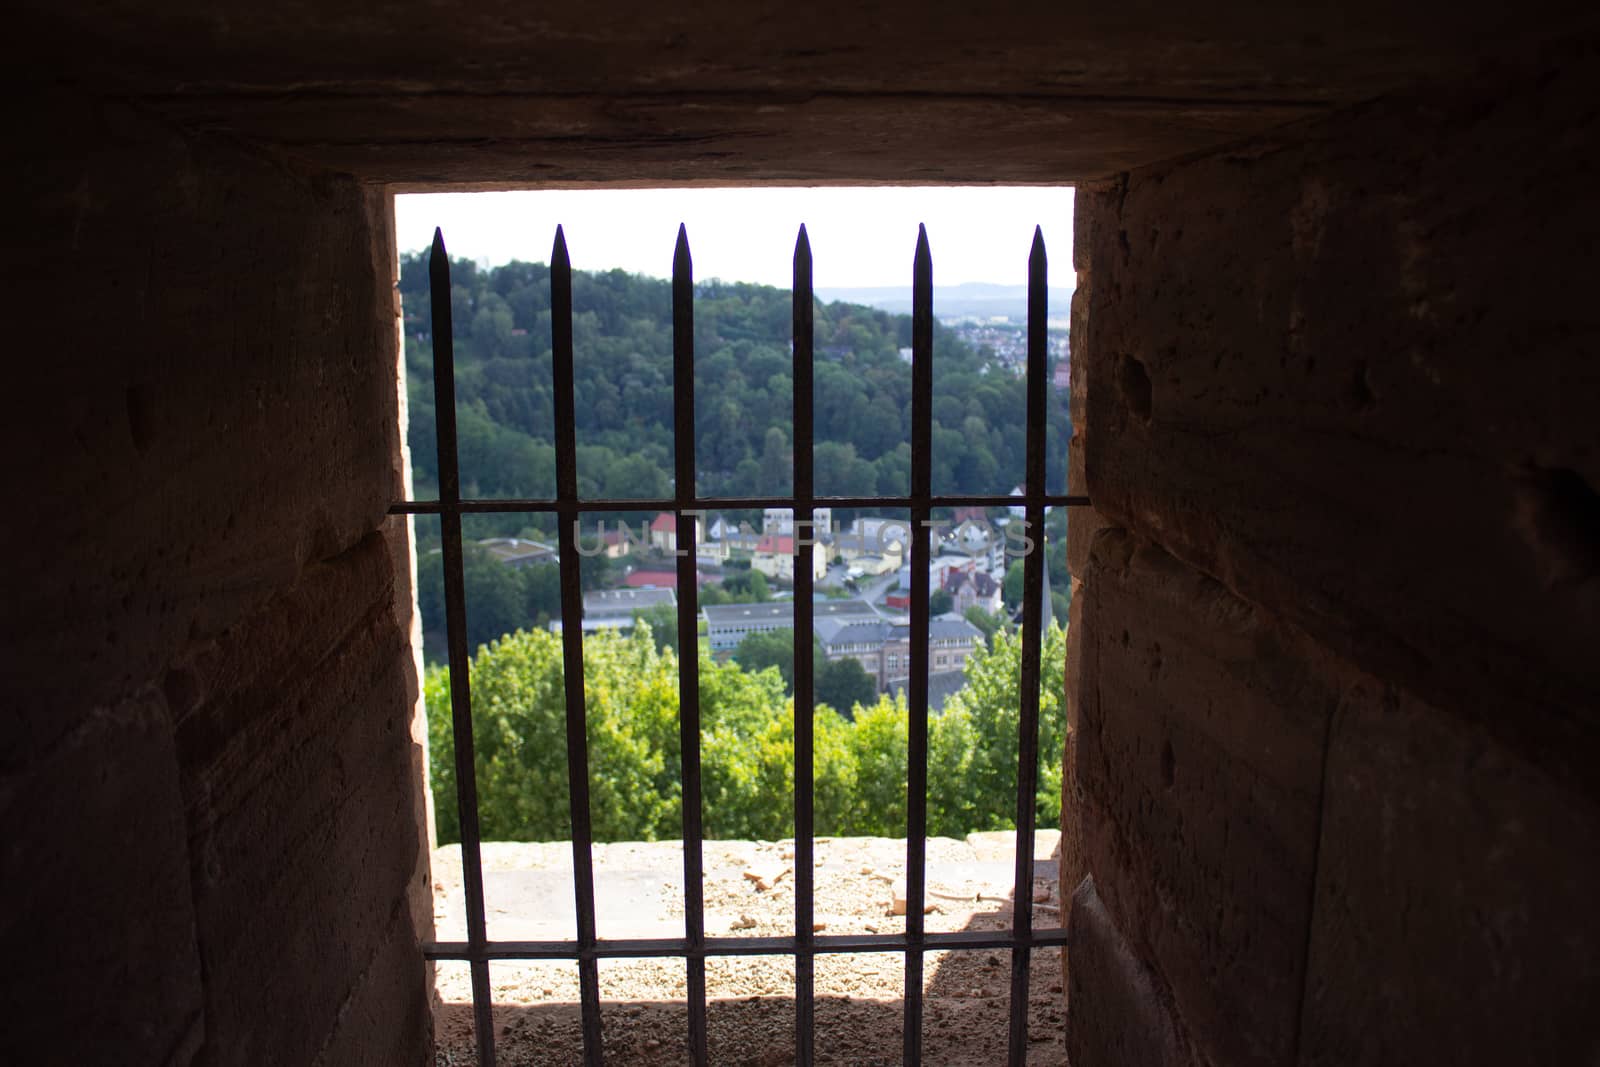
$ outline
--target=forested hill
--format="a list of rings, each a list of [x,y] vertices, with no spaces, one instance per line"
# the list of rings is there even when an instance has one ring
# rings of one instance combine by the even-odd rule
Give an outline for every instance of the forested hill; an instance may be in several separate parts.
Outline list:
[[[548,267],[516,262],[486,270],[458,259],[452,265],[458,428],[464,492],[484,496],[547,497],[555,493]],[[580,492],[587,497],[636,498],[671,496],[672,371],[670,282],[613,271],[573,274]],[[792,436],[791,297],[786,289],[715,281],[697,286],[695,307],[697,467],[704,495],[763,495],[789,492]],[[906,494],[909,490],[911,369],[899,352],[911,344],[910,318],[856,305],[818,304],[815,314],[815,478],[820,495]],[[1005,493],[1021,481],[1024,470],[1024,383],[936,324],[934,350],[933,491],[940,493]],[[437,484],[432,390],[431,317],[426,256],[403,256],[400,275],[411,413],[410,440],[419,494]],[[1068,426],[1063,405],[1051,397],[1051,452],[1064,452]],[[1052,467],[1052,490],[1059,490],[1062,473]]]

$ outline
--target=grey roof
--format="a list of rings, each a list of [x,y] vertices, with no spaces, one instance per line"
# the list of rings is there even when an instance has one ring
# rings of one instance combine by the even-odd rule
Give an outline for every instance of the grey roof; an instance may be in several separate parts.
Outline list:
[[[970,639],[977,643],[982,640],[982,632],[964,618],[947,616],[942,616],[929,619],[929,639]],[[894,635],[897,639],[908,640],[910,633],[910,623],[899,623],[894,626]]]
[[[883,644],[890,640],[909,641],[911,630],[909,623],[879,619],[866,620],[849,618],[837,619],[819,619],[815,623],[815,632],[826,646],[860,643]],[[975,643],[981,642],[981,632],[964,618],[938,617],[929,620],[929,640],[948,639],[968,639]]]
[[[816,619],[814,626],[815,632],[825,646],[864,643],[881,645],[888,639],[893,625],[880,619],[868,620],[845,617]]]
[[[631,617],[634,611],[648,609],[662,604],[677,605],[675,590],[658,588],[624,588],[620,589],[593,591],[584,594],[583,605],[585,616],[590,618],[607,617]]]
[[[951,696],[962,689],[966,683],[964,670],[929,673],[928,682],[928,698],[930,711],[941,712]],[[899,679],[890,683],[890,690],[893,696],[905,696],[909,679]]]
[[[752,622],[793,620],[794,610],[793,600],[769,603],[712,605],[702,607],[702,613],[709,624],[725,625]],[[870,603],[857,599],[815,602],[813,606],[814,619],[853,616],[879,617],[879,613]]]
[[[930,637],[943,638],[957,638],[968,637],[981,640],[982,632],[965,618],[944,616],[931,619],[929,625]]]

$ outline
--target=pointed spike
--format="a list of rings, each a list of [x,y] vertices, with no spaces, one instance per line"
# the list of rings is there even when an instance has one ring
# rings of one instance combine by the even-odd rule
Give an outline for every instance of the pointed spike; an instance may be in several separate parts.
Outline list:
[[[435,258],[445,256],[445,247],[442,232],[442,228],[436,227],[432,245],[431,255]]]
[[[561,265],[570,267],[570,260],[563,228],[559,223],[555,232],[551,260],[552,266]]]
[[[1042,233],[1042,227],[1036,226],[1029,257],[1030,263],[1036,260],[1041,262],[1045,261],[1047,254],[1044,239]]]
[[[926,260],[931,261],[931,252],[927,235],[925,225],[919,223],[919,234],[917,243],[915,256],[918,261]]]
[[[796,264],[809,263],[811,259],[811,250],[805,225],[801,224],[797,237],[795,248],[794,257]]]
[[[674,272],[688,269],[692,264],[686,228],[686,224],[680,223],[674,254]]]

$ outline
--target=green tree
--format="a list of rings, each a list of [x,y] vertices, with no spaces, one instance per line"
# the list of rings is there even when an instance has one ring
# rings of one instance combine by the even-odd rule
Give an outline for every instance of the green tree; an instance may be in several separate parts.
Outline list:
[[[930,767],[939,767],[939,779],[930,771],[930,781],[960,784],[938,803],[930,796],[930,834],[1014,828],[1020,704],[1021,633],[998,630],[990,647],[971,656],[965,665],[967,685],[951,697],[930,735]],[[1047,827],[1059,822],[1065,727],[1063,707],[1066,632],[1051,622],[1041,653],[1036,823]]]
[[[500,562],[479,545],[469,542],[463,545],[463,574],[465,597],[466,633],[469,649],[474,649],[504,634],[536,622],[537,611],[531,613],[524,572]],[[418,558],[418,599],[424,630],[439,631],[445,628],[445,599],[442,552]]]
[[[815,666],[814,685],[816,702],[830,707],[847,718],[853,717],[853,709],[858,705],[872,705],[877,697],[876,682],[855,658],[846,656],[833,660],[819,659]]]
[[[781,678],[785,692],[792,693],[793,689],[794,667],[793,630],[788,628],[771,631],[750,633],[744,637],[734,651],[732,658],[747,672],[756,672],[770,668],[776,670]]]
[[[658,604],[651,607],[635,610],[633,614],[636,626],[642,622],[649,626],[661,651],[671,650],[676,655],[679,651],[678,616],[677,608],[670,604]]]
[[[986,645],[990,642],[997,631],[1003,628],[1005,621],[1003,617],[989,613],[975,603],[966,610],[964,617],[983,633]]]
[[[721,584],[724,591],[728,593],[733,603],[764,603],[770,600],[770,588],[766,577],[762,572],[751,570],[726,572]]]
[[[1022,603],[1025,581],[1024,560],[1016,559],[1008,568],[1002,584],[1002,597],[1005,608],[1009,611],[1015,611]]]
[[[938,589],[931,592],[929,600],[929,610],[931,615],[936,616],[943,615],[950,612],[954,605],[953,595],[945,589]]]
[[[678,747],[678,657],[660,646],[647,618],[626,635],[604,630],[585,639],[585,695],[592,818],[596,840],[673,839],[681,833],[681,754]],[[472,661],[473,721],[481,826],[485,840],[558,840],[569,836],[562,643],[558,636],[540,629],[509,634],[480,648]],[[699,652],[704,821],[708,837],[774,839],[792,835],[794,710],[777,669],[750,671]],[[1000,630],[992,646],[968,660],[968,685],[929,721],[929,833],[957,837],[973,830],[1009,828],[1014,819],[1020,637]],[[813,713],[816,830],[820,834],[904,835],[908,717],[905,702],[880,695],[874,702],[856,702],[853,721],[823,703]],[[1052,627],[1044,649],[1037,822],[1048,826],[1060,817],[1064,634]],[[459,841],[448,669],[435,667],[425,677],[432,785],[440,841]]]

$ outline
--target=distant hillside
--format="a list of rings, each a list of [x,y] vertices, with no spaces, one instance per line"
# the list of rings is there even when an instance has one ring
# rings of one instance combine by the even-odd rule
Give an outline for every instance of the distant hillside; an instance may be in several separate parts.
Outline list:
[[[966,283],[959,285],[933,287],[934,316],[941,318],[964,316],[1005,316],[1019,320],[1026,317],[1027,286],[984,283]],[[911,289],[907,287],[818,288],[816,296],[825,301],[839,301],[872,307],[898,314],[909,314],[912,309]],[[1047,292],[1050,314],[1057,316],[1066,314],[1073,290],[1069,288],[1052,288]]]
[[[554,495],[555,477],[549,272],[544,264],[514,263],[486,270],[459,259],[453,265],[457,423],[463,490],[476,495],[535,498]],[[573,278],[578,473],[580,493],[589,498],[658,499],[672,495],[674,407],[670,283],[624,272],[579,272]],[[777,288],[712,281],[695,287],[695,443],[699,489],[708,496],[756,496],[789,492],[792,467],[791,294]],[[855,496],[907,494],[910,487],[910,368],[899,353],[912,343],[909,316],[835,301],[816,307],[814,479],[818,493]],[[1004,494],[1025,475],[1025,385],[1019,377],[942,325],[935,324],[931,461],[934,493]],[[425,487],[436,482],[428,262],[420,254],[401,259],[400,288],[404,311],[410,416],[409,441],[416,480]],[[1064,443],[1069,435],[1065,406],[1053,397],[1048,417],[1052,441]],[[1052,491],[1064,484],[1063,446],[1048,472]],[[476,535],[518,532],[517,524],[500,530],[485,520]]]

